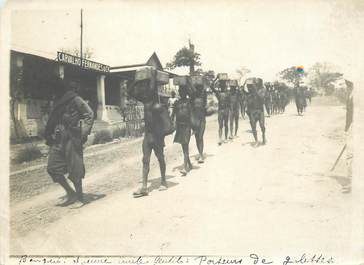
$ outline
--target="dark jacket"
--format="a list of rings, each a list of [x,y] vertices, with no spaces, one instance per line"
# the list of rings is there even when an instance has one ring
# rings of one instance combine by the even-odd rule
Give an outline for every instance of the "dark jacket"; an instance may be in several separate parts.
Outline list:
[[[50,115],[46,126],[45,135],[47,145],[59,144],[65,140],[70,139],[83,143],[87,140],[87,137],[90,133],[93,125],[94,117],[93,112],[86,102],[74,92],[68,90],[60,99],[55,102],[53,110]]]

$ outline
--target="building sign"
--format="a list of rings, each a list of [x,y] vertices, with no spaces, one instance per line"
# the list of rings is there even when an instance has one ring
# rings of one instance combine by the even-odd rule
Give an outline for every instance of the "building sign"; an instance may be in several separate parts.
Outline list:
[[[80,66],[83,68],[97,71],[102,72],[110,72],[110,67],[107,65],[106,65],[92,61],[86,59],[82,59],[82,66],[81,63],[81,58],[76,56],[71,55],[63,52],[57,52],[57,61]]]

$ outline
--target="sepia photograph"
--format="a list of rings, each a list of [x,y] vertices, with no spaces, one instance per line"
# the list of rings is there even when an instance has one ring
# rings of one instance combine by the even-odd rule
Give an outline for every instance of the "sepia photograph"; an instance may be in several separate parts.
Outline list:
[[[203,1],[182,0],[162,1],[80,1],[10,0],[1,4],[1,126],[3,132],[1,198],[1,264],[187,264],[208,265],[233,264],[364,264],[363,160],[364,146],[361,140],[364,128],[361,116],[364,54],[363,50],[364,0],[274,1],[253,0]]]

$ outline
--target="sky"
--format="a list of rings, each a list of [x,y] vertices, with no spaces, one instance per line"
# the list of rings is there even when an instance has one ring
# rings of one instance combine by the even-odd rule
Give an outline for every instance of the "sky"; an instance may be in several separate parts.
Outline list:
[[[360,51],[364,5],[364,1],[347,0],[339,1],[284,0],[268,1],[153,1],[99,1],[86,4],[64,1],[60,4],[32,0],[30,1],[17,1],[8,5],[11,18],[11,48],[46,54],[55,57],[57,50],[78,48],[80,44],[80,8],[83,8],[84,28],[84,46],[93,49],[93,60],[112,66],[126,65],[146,62],[150,55],[155,51],[164,65],[171,60],[177,51],[188,44],[189,38],[194,43],[196,52],[201,53],[202,69],[228,73],[233,78],[237,78],[236,69],[247,66],[251,71],[250,76],[258,76],[267,81],[275,80],[278,72],[290,66],[304,66],[306,70],[316,62],[329,62],[337,66],[340,71],[349,76],[356,71],[354,66],[363,55]],[[187,69],[174,70],[180,74],[184,73]]]

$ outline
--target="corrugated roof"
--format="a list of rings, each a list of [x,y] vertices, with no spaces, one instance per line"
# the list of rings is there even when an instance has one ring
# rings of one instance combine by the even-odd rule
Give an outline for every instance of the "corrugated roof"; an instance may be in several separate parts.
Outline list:
[[[12,46],[11,51],[28,55],[36,56],[50,60],[55,61],[57,61],[57,53],[53,54],[49,52],[43,52],[38,50],[28,49],[22,47],[16,46]],[[122,66],[110,67],[110,73],[122,73],[127,72],[134,71],[147,67],[152,67],[147,65],[147,61],[154,56],[159,60],[157,55],[153,52],[152,56],[146,57],[147,59],[148,60],[144,63],[138,64],[134,64],[126,65]],[[163,70],[168,73],[170,77],[178,76],[178,74],[169,71]]]
[[[37,50],[31,49],[16,45],[12,45],[11,47],[11,51],[12,51],[25,54],[30,55],[36,56],[44,58],[51,60],[55,60],[57,57],[57,52],[53,53]]]
[[[136,66],[126,67],[112,68],[110,71],[110,73],[120,73],[134,71],[139,70],[141,69],[151,67],[149,66],[144,65],[140,66]]]

